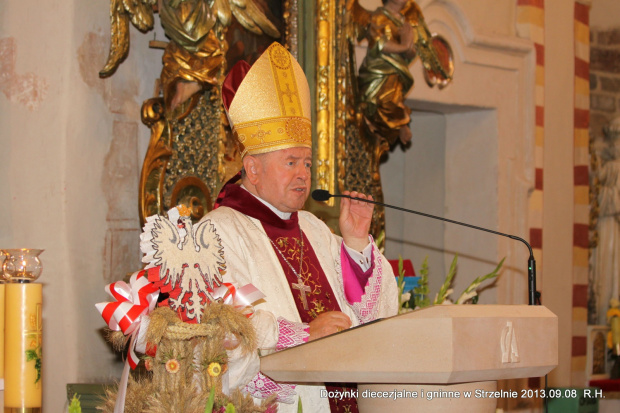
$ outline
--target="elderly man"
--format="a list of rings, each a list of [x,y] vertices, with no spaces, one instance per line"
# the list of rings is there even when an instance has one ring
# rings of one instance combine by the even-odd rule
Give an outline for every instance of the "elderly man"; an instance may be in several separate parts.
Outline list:
[[[312,153],[309,88],[301,67],[281,45],[273,43],[251,68],[243,62],[233,68],[223,84],[223,98],[228,116],[241,149],[244,168],[240,185],[230,182],[223,189],[215,209],[202,219],[210,220],[221,240],[226,267],[223,280],[239,286],[251,283],[265,294],[265,300],[256,306],[252,320],[257,332],[260,350],[281,349],[319,338],[380,317],[395,315],[397,311],[397,289],[391,268],[368,234],[373,209],[371,204],[345,199],[341,202],[339,223],[342,238],[333,234],[323,222],[310,213],[302,210],[311,188]],[[229,355],[230,387],[243,387],[258,400],[277,393],[280,412],[296,412],[299,399],[305,412],[357,411],[355,400],[329,400],[320,396],[323,386],[294,385],[274,382],[260,373],[258,352],[246,357],[231,351]],[[366,197],[352,191],[351,196]]]

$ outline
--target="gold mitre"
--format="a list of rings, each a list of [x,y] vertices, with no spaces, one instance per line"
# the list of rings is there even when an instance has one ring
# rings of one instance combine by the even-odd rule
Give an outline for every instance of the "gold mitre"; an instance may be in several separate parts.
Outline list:
[[[242,61],[235,65],[227,76],[222,87],[222,96],[231,126],[239,144],[242,158],[247,154],[255,155],[295,147],[312,147],[310,104],[310,94],[308,84],[302,68],[289,52],[278,43],[272,43],[251,67]]]

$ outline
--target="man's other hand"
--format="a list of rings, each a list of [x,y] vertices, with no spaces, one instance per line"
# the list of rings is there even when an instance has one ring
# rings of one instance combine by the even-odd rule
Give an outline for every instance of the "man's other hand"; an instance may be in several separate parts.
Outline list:
[[[315,340],[349,328],[352,324],[350,318],[344,313],[337,311],[320,313],[314,320],[309,323],[309,336],[308,341]]]

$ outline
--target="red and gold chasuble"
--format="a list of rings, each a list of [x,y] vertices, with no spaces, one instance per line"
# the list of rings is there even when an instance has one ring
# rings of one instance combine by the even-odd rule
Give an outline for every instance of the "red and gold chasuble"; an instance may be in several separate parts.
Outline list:
[[[272,246],[286,277],[302,322],[309,323],[321,313],[329,311],[341,311],[332,289],[310,243],[304,234],[302,243],[300,236],[301,232],[298,220],[297,212],[292,213],[290,219],[284,221],[246,190],[237,185],[227,185],[225,197],[221,201],[220,206],[227,206],[256,219],[260,220],[267,235],[272,242]],[[354,413],[358,411],[356,398],[335,399],[329,398],[331,412],[346,413]],[[330,383],[326,384],[328,392],[352,390],[349,385]],[[305,289],[300,284],[297,275],[292,271],[291,265],[299,275]],[[307,304],[308,310],[304,309],[304,298]],[[300,266],[300,259],[303,255],[303,262]],[[301,248],[303,244],[303,254]]]

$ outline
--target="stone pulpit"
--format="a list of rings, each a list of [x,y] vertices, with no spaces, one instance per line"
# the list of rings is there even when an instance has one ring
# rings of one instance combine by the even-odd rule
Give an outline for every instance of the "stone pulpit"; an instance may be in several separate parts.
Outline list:
[[[303,383],[330,382],[358,383],[358,402],[361,412],[409,412],[414,411],[435,412],[452,411],[481,413],[495,411],[498,398],[525,398],[521,391],[497,391],[497,379],[542,377],[558,365],[558,318],[544,306],[507,305],[441,305],[427,308],[376,321],[298,346],[265,356],[261,360],[261,371],[276,381]]]

